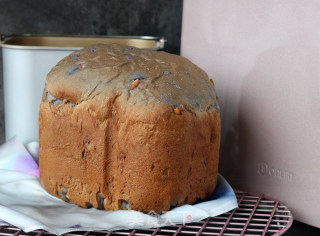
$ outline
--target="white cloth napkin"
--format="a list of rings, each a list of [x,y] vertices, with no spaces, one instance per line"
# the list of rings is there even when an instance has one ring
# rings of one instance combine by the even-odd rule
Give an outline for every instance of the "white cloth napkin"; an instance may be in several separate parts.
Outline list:
[[[38,143],[34,142],[29,144],[26,149],[17,138],[15,138],[0,146],[0,226],[11,224],[22,229],[26,232],[38,229],[43,229],[55,234],[61,234],[73,231],[86,231],[152,228],[177,224],[196,222],[211,216],[215,216],[224,213],[237,207],[237,199],[231,187],[223,177],[219,175],[216,189],[213,195],[209,200],[193,205],[186,205],[175,208],[161,215],[153,213],[145,214],[137,211],[129,210],[110,211],[98,210],[94,208],[86,209],[81,208],[73,204],[65,202],[47,193],[40,184],[39,179],[39,171],[37,163],[38,149]],[[27,149],[32,153],[32,157],[27,150]]]

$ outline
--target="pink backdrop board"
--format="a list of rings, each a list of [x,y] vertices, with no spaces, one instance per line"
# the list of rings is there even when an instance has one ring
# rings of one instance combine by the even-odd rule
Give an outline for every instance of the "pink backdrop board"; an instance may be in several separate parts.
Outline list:
[[[257,193],[263,193],[284,202],[292,211],[295,219],[320,228],[320,31],[320,1],[278,0],[259,1],[253,0],[197,0],[184,0],[181,54],[200,66],[214,79],[221,109],[222,123],[222,138],[220,170],[233,187]]]

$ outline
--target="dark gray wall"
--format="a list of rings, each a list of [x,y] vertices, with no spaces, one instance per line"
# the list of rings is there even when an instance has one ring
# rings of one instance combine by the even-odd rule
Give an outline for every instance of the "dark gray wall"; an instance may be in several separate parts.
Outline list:
[[[56,35],[132,35],[139,36],[143,35],[156,36],[163,36],[168,40],[164,50],[173,53],[179,54],[180,50],[181,23],[182,13],[182,0],[56,0],[52,1],[34,0],[0,0],[0,33],[6,35],[33,34]],[[0,143],[4,142],[4,118],[3,95],[2,60],[0,53]]]

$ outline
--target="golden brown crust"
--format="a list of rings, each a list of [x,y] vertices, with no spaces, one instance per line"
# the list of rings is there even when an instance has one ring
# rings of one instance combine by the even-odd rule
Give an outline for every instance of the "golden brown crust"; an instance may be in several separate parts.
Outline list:
[[[213,192],[217,180],[220,137],[220,115],[213,86],[205,73],[190,62],[183,58],[165,53],[134,49],[128,53],[126,47],[97,45],[74,53],[60,62],[49,74],[39,116],[40,158],[40,180],[46,190],[56,196],[84,207],[94,207],[107,210],[130,209],[145,212],[152,210],[160,213],[176,206],[193,203],[197,200],[206,198]],[[119,69],[120,57],[130,56],[135,62]],[[81,68],[70,70],[75,59],[86,65]],[[138,76],[143,76],[136,87],[131,90],[130,83]],[[120,75],[114,76],[112,70],[119,70]],[[113,52],[111,59],[104,54]],[[174,110],[179,107],[181,115]],[[156,86],[152,80],[159,81]],[[122,58],[122,64],[127,61]],[[159,73],[163,75],[157,79]]]

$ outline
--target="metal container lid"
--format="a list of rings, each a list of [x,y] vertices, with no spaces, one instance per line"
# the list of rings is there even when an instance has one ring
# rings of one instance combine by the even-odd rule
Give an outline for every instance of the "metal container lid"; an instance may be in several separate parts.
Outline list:
[[[27,35],[7,36],[1,35],[0,46],[5,48],[26,49],[40,49],[63,50],[67,49],[77,50],[84,47],[89,45],[102,43],[105,44],[116,44],[133,46],[139,48],[144,48],[154,50],[158,50],[163,49],[166,40],[162,37],[163,38],[148,36],[53,36],[31,35]]]

